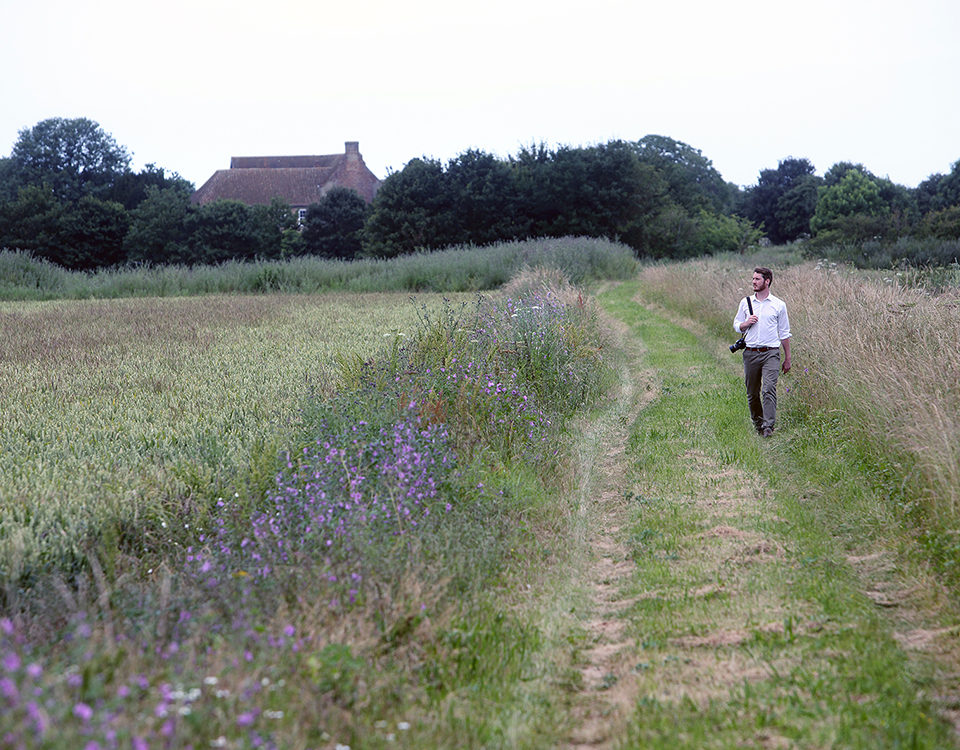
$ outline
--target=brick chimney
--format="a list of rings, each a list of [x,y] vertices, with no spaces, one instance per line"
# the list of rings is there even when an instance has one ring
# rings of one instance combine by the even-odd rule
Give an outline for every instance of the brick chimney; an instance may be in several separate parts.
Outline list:
[[[380,180],[373,175],[364,163],[359,150],[359,141],[346,141],[345,146],[345,158],[339,170],[338,184],[354,189],[369,203],[372,201],[380,185]]]

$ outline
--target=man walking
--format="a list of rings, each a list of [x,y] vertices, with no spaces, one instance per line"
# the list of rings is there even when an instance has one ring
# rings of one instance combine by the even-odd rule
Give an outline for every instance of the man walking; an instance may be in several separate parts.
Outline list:
[[[775,423],[777,401],[776,388],[781,367],[780,352],[781,345],[784,353],[782,367],[784,374],[791,369],[790,339],[791,335],[786,305],[782,300],[769,292],[773,274],[769,268],[757,267],[752,278],[753,296],[742,299],[734,321],[734,329],[745,336],[744,365],[744,375],[751,418],[758,433],[764,437],[771,437]]]

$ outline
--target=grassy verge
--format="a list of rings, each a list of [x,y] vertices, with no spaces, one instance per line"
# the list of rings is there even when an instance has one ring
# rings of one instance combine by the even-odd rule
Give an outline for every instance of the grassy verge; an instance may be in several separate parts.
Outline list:
[[[954,744],[948,705],[937,699],[949,686],[930,653],[909,656],[900,645],[924,634],[939,642],[937,649],[951,649],[950,606],[933,581],[901,552],[909,542],[867,476],[845,464],[831,439],[804,435],[806,425],[793,418],[767,443],[750,433],[739,364],[704,324],[687,322],[682,326],[644,306],[646,291],[657,297],[658,285],[647,288],[641,280],[601,297],[601,304],[639,336],[646,352],[644,364],[656,370],[660,397],[641,412],[631,429],[625,459],[629,468],[623,483],[631,520],[621,534],[635,571],[620,585],[620,613],[630,634],[622,654],[630,667],[621,677],[635,685],[636,707],[617,746],[622,748],[885,747],[943,748]]]

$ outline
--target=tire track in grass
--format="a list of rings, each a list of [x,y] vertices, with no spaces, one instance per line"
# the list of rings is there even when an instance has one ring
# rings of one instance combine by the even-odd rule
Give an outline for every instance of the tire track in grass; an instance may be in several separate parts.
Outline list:
[[[617,405],[581,434],[581,511],[585,520],[584,542],[590,554],[576,581],[590,593],[580,620],[583,635],[570,660],[580,675],[569,697],[569,748],[799,748],[956,747],[947,697],[928,695],[933,688],[942,693],[951,680],[935,680],[929,660],[910,658],[902,648],[924,647],[917,633],[941,637],[950,630],[933,628],[917,607],[903,608],[911,596],[888,563],[892,550],[858,548],[856,527],[837,532],[823,511],[833,490],[806,485],[802,467],[791,466],[786,439],[764,441],[749,432],[739,373],[686,328],[645,309],[634,296],[638,285],[626,284],[600,296],[601,305],[635,335],[639,353]],[[955,669],[952,659],[944,659],[940,668]]]
[[[579,427],[578,493],[577,512],[583,530],[581,544],[585,552],[581,565],[572,572],[578,578],[571,586],[583,588],[588,603],[579,620],[583,644],[573,656],[572,665],[576,675],[569,710],[570,731],[566,747],[576,750],[607,747],[623,732],[626,719],[631,715],[636,698],[635,685],[628,672],[636,650],[621,613],[631,603],[622,599],[622,581],[633,575],[634,562],[629,557],[622,533],[628,522],[628,505],[623,490],[623,479],[626,469],[626,444],[629,427],[643,406],[656,397],[652,372],[643,369],[636,340],[620,329],[621,344],[630,350],[619,372],[619,386],[613,404],[599,417],[584,421]]]

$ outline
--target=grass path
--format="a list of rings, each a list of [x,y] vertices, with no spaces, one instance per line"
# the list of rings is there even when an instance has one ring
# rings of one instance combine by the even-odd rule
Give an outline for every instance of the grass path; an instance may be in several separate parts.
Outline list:
[[[558,670],[567,689],[569,727],[564,740],[567,748],[957,748],[955,724],[960,716],[960,662],[957,658],[956,610],[930,574],[909,555],[909,542],[891,514],[854,475],[835,482],[825,470],[829,455],[816,462],[797,459],[802,427],[786,427],[766,442],[749,430],[739,359],[730,356],[724,344],[699,335],[695,323],[674,322],[641,304],[637,283],[606,290],[598,299],[607,313],[622,323],[626,362],[618,399],[581,429],[579,460],[580,549],[560,590],[579,593],[581,606],[556,605],[572,618]]]

